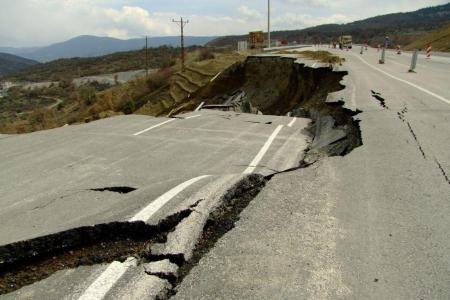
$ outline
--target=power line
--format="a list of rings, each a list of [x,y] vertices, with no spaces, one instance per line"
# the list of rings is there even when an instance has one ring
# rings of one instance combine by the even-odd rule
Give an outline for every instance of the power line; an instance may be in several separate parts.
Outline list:
[[[171,21],[179,25],[181,30],[181,52],[182,68],[182,72],[186,71],[185,70],[185,62],[184,43],[184,29],[185,25],[189,23],[189,20],[183,21],[183,18],[181,17],[180,21],[178,21],[174,19]]]
[[[270,24],[270,0],[268,0],[268,48],[272,47],[271,46],[271,39]]]
[[[148,67],[148,36],[145,37],[146,42],[145,47],[145,52],[146,68],[146,76],[148,77],[149,68]]]

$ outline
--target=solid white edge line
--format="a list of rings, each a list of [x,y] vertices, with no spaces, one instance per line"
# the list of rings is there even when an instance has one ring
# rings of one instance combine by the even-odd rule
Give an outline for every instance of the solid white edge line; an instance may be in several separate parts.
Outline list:
[[[250,164],[250,166],[242,173],[245,174],[250,174],[254,171],[261,160],[265,154],[268,150],[270,146],[284,126],[282,125],[278,125],[277,127],[271,135],[258,153]]]
[[[291,127],[292,127],[296,121],[297,119],[295,116],[292,121],[286,126]]]
[[[193,115],[195,116],[191,116],[184,118],[185,120],[199,117],[202,115]]]
[[[200,176],[189,180],[178,185],[159,197],[139,212],[132,218],[129,220],[130,222],[137,221],[141,221],[145,222],[162,207],[174,197],[191,185],[202,179],[212,176],[210,175],[203,175],[205,176]]]
[[[173,121],[176,119],[171,119],[166,121],[165,121],[161,123],[157,124],[153,126],[138,132],[133,135],[136,136],[137,136],[141,134],[149,131],[156,128]]]
[[[102,300],[105,296],[123,275],[133,264],[134,260],[133,259],[122,263],[116,261],[110,264],[106,270],[92,283],[78,299],[79,300]],[[203,179],[212,176],[210,175],[203,175],[184,182],[173,188],[156,199],[143,209],[137,213],[134,217],[129,220],[130,222],[141,221],[145,222],[161,208],[177,195],[193,184]]]
[[[128,260],[123,263],[116,261],[111,263],[103,272],[84,292],[77,300],[99,300],[104,298],[114,285],[125,273],[131,266],[135,265],[135,259],[131,259],[133,260]]]
[[[404,83],[409,85],[417,89],[434,97],[448,104],[450,104],[450,100],[447,99],[439,95],[419,86],[406,80],[399,78],[384,71],[372,65],[360,57],[356,55],[352,55],[358,58],[364,63],[375,70],[379,71],[387,76]]]

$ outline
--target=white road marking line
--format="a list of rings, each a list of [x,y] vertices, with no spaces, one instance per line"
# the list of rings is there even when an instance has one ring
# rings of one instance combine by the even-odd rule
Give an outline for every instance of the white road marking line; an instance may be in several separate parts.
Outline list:
[[[108,267],[88,288],[77,300],[102,300],[116,283],[131,266],[136,265],[135,259],[130,259],[123,263],[121,263],[116,261],[110,264]],[[156,199],[130,219],[129,222],[141,221],[145,222],[161,208],[177,195],[193,184],[203,179],[212,176],[210,175],[204,175],[189,180],[178,185]]]
[[[248,168],[242,173],[245,174],[251,174],[256,168],[256,167],[259,163],[265,154],[268,150],[270,146],[284,126],[283,125],[279,125],[274,131],[263,146],[259,152],[255,157]]]
[[[222,73],[220,72],[214,76],[210,81],[211,82],[212,82]]]
[[[107,268],[87,289],[77,300],[86,300],[103,299],[105,296],[111,289],[114,285],[125,273],[131,266],[136,265],[136,260],[135,259],[129,260],[123,263],[116,261],[110,264]]]
[[[297,119],[295,116],[292,121],[286,126],[291,127],[292,127],[296,121]]]
[[[133,135],[136,136],[141,135],[141,134],[156,128],[173,121],[176,119],[171,119],[166,121],[165,121],[161,123],[157,124],[153,126],[138,132]]]
[[[206,102],[201,102],[199,106],[195,109],[196,112],[201,110],[203,106],[205,103]]]
[[[202,115],[193,115],[195,116],[191,116],[184,118],[185,120],[199,117]]]
[[[409,85],[417,89],[434,97],[448,104],[450,104],[450,100],[447,99],[439,95],[419,86],[406,80],[399,78],[384,71],[370,64],[366,61],[360,57],[356,55],[353,55],[358,58],[364,63],[375,70],[379,71],[387,76],[404,83]]]
[[[312,67],[313,69],[317,64],[317,62],[313,64]]]
[[[212,176],[210,175],[203,175],[205,176],[200,176],[189,180],[173,188],[164,194],[162,195],[152,202],[146,207],[139,212],[132,218],[129,220],[130,222],[137,221],[143,221],[145,222],[162,207],[174,197],[191,185],[202,179]]]

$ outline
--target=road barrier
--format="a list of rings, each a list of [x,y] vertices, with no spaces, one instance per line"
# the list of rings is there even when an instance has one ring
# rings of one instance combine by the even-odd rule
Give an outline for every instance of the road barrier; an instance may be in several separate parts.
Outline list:
[[[418,51],[419,50],[415,49],[412,56],[411,65],[409,71],[410,72],[412,73],[416,71],[415,70],[417,62],[418,55]]]
[[[432,47],[433,46],[429,45],[426,50],[426,58],[429,58],[427,59],[431,58],[432,48]]]
[[[385,52],[386,48],[384,46],[382,49],[381,57],[379,61],[380,64],[384,64],[385,62]]]

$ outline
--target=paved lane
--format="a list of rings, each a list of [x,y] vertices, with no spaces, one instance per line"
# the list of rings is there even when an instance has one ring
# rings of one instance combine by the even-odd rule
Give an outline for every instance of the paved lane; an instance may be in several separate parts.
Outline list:
[[[178,287],[175,299],[274,299],[448,299],[450,279],[450,222],[449,182],[442,173],[450,174],[450,105],[416,88],[393,79],[369,67],[357,57],[359,50],[339,52],[347,58],[343,68],[350,72],[345,79],[346,89],[330,96],[330,100],[344,99],[347,106],[359,108],[364,112],[359,114],[363,145],[344,157],[331,157],[309,168],[275,176],[242,214],[234,229],[223,236],[213,249],[208,252]],[[417,72],[415,82],[422,82],[424,88],[447,97],[449,77],[427,77],[425,72]],[[406,78],[410,75],[397,65],[388,63],[379,67],[397,77]],[[383,108],[372,95],[372,90],[381,94],[388,108]],[[364,59],[375,65],[376,54],[363,54]]]
[[[125,116],[102,120],[85,125],[71,126],[47,131],[1,139],[0,154],[2,158],[0,162],[0,243],[4,244],[80,226],[120,220],[127,220],[155,199],[177,185],[193,178],[204,175],[240,174],[245,170],[278,125],[288,125],[293,118],[245,115],[207,111],[197,114],[187,115],[135,136],[135,133],[165,122],[169,119],[140,116]],[[256,171],[265,172],[287,168],[298,162],[305,145],[305,138],[299,131],[308,124],[308,119],[297,120],[294,127],[285,126],[263,157],[259,164],[268,168],[257,168]],[[92,189],[112,186],[126,186],[138,189],[128,194],[92,191]],[[282,146],[289,143],[294,149]],[[196,183],[194,190],[202,183]]]

